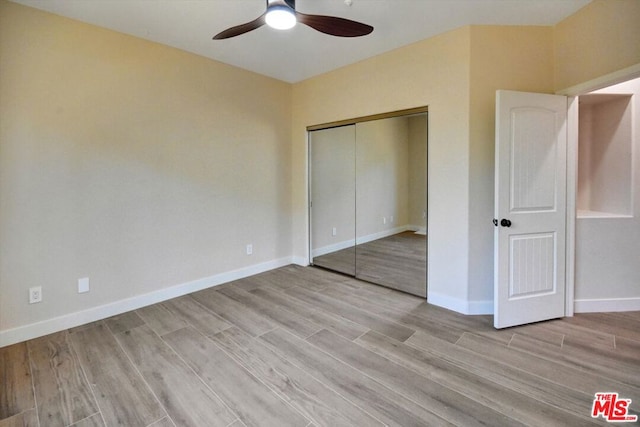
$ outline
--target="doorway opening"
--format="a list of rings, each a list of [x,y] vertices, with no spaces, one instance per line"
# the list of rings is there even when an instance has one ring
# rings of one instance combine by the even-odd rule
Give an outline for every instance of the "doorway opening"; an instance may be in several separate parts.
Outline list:
[[[578,95],[577,185],[576,190],[575,234],[575,312],[627,311],[640,309],[640,299],[637,292],[637,284],[640,279],[640,271],[637,267],[637,254],[640,250],[639,236],[640,220],[637,216],[640,193],[640,176],[638,169],[640,158],[640,77]]]

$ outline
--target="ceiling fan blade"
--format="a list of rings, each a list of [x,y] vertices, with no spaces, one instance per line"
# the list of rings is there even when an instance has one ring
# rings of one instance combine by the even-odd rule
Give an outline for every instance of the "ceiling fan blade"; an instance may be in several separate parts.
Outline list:
[[[304,14],[296,11],[296,16],[299,22],[309,26],[320,32],[334,36],[345,37],[357,37],[366,35],[371,33],[374,29],[372,26],[358,22],[342,18],[330,16]]]
[[[265,18],[265,13],[253,21],[229,28],[221,32],[213,37],[214,40],[218,40],[225,39],[237,36],[248,32],[256,29],[262,26],[266,23]]]

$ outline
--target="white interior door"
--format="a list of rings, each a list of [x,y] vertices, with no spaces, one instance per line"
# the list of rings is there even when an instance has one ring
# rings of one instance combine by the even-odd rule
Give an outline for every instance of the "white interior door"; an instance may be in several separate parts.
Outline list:
[[[567,164],[567,99],[563,96],[507,91],[498,91],[496,99],[496,153],[495,210],[494,327],[501,328],[565,316],[566,200]]]

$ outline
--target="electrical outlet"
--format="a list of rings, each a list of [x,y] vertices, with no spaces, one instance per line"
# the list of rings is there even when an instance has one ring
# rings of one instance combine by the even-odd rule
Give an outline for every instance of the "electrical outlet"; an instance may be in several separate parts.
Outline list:
[[[84,293],[89,292],[90,289],[89,284],[89,279],[87,276],[86,278],[82,278],[78,279],[78,293]]]
[[[334,227],[332,229],[332,236],[336,236],[337,234],[337,229],[338,228]]]
[[[383,217],[383,224],[386,224],[386,217]]]
[[[42,289],[40,286],[36,287],[29,288],[29,304],[31,304],[38,303],[42,301]]]
[[[246,254],[248,255],[252,255],[253,251],[253,247],[252,244],[248,244],[246,247]]]

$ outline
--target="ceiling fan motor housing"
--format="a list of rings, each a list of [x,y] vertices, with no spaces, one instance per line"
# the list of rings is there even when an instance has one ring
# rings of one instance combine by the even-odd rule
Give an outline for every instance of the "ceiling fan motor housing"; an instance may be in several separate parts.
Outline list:
[[[295,10],[295,0],[267,0],[267,9],[274,6],[282,6],[290,8],[294,10]]]
[[[266,24],[278,29],[287,29],[291,28],[298,22],[314,29],[322,33],[340,37],[358,37],[368,35],[373,31],[373,27],[369,25],[347,19],[338,17],[300,13],[295,10],[295,0],[267,0],[267,10],[260,16],[252,21],[229,28],[219,33],[212,38],[215,40],[228,39],[254,30]]]

